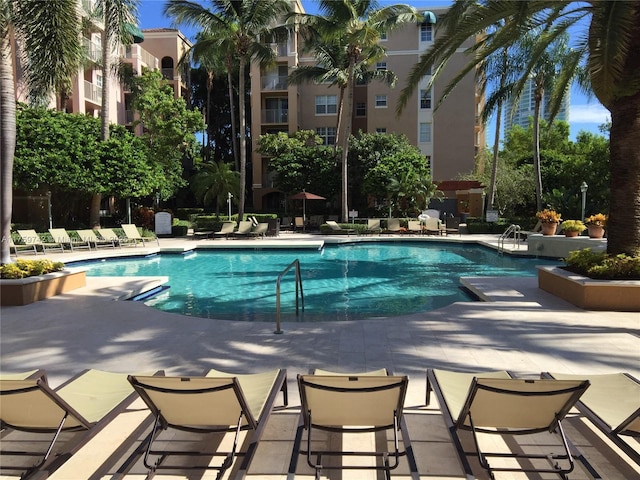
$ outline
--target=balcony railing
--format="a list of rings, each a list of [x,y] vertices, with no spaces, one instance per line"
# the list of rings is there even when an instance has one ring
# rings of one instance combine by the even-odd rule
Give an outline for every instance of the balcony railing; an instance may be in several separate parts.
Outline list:
[[[129,45],[125,47],[125,51],[124,56],[130,59],[139,58],[145,65],[151,69],[156,69],[158,65],[158,60],[154,56],[138,45]],[[172,72],[172,69],[167,69],[167,70]]]
[[[90,82],[85,80],[84,83],[85,99],[89,100],[97,104],[101,104],[102,94],[102,88]]]
[[[287,76],[280,76],[276,77],[263,77],[261,81],[262,85],[261,86],[262,90],[287,90],[288,85],[287,82]]]
[[[275,54],[279,57],[283,57],[288,55],[288,46],[286,42],[282,42],[284,43],[271,43],[270,46],[274,53]]]
[[[126,111],[125,109],[125,124],[127,124],[128,125],[133,123],[135,118],[134,111],[134,110],[127,109]]]
[[[95,63],[100,64],[102,60],[102,47],[99,45],[91,41],[87,38],[83,37],[83,46],[86,52],[88,57]]]
[[[288,123],[288,109],[266,109],[262,111],[262,124],[271,124]]]
[[[163,68],[162,67],[161,72],[165,79],[170,80],[175,80],[174,75],[174,69],[172,68]]]

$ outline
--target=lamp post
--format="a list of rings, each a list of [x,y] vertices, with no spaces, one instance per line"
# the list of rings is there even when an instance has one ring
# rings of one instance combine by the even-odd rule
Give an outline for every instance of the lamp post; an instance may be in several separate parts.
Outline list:
[[[229,191],[228,193],[228,214],[229,222],[231,219],[231,200],[233,197],[233,196]]]
[[[587,183],[583,181],[580,187],[580,189],[582,196],[582,208],[581,212],[582,214],[581,218],[584,222],[585,215],[586,199],[586,194],[588,187]]]

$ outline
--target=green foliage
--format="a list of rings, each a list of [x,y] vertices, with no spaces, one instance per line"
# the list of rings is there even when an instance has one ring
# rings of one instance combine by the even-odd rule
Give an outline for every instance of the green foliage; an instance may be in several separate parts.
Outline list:
[[[610,255],[604,252],[594,252],[587,248],[580,250],[571,252],[565,261],[568,270],[581,275],[596,279],[621,280],[640,280],[640,256],[629,256],[624,254]]]
[[[291,135],[284,132],[272,134],[261,135],[259,139],[259,150],[263,155],[271,157],[269,161],[269,169],[275,172],[275,186],[288,195],[305,190],[322,196],[329,199],[337,195],[339,190],[339,180],[340,176],[335,153],[332,147],[322,145],[322,140],[314,131],[299,131]]]
[[[220,213],[220,207],[228,201],[228,195],[230,192],[233,196],[232,202],[236,203],[239,195],[240,185],[240,176],[238,172],[232,170],[230,165],[222,162],[218,163],[213,162],[202,165],[201,169],[192,177],[191,184],[191,188],[197,199],[201,201],[205,206],[215,204],[216,213]]]
[[[172,225],[171,232],[171,233],[173,237],[177,237],[186,236],[188,232],[189,227],[187,222],[183,223],[177,224]]]
[[[195,221],[196,216],[201,215],[205,210],[201,208],[177,208],[175,211],[175,217],[181,220],[187,220],[192,223]]]
[[[566,220],[561,223],[560,228],[562,231],[571,232],[582,232],[587,229],[587,228],[581,220]]]
[[[62,270],[65,265],[61,262],[54,262],[50,260],[28,260],[18,259],[14,263],[10,263],[0,266],[0,278],[11,279],[17,279],[41,275]]]

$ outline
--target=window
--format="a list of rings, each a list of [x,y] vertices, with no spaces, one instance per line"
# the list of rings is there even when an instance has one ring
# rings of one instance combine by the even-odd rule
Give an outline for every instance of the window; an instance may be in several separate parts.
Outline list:
[[[103,84],[103,77],[101,74],[97,74],[96,76],[96,80],[95,82],[96,86],[102,88]]]
[[[337,114],[337,95],[320,95],[315,97],[316,115],[331,114]]]
[[[336,127],[317,127],[316,132],[323,140],[323,145],[334,145],[336,138]]]
[[[355,107],[355,111],[356,117],[366,117],[366,102],[357,102]]]
[[[380,40],[383,41],[387,40],[388,36],[387,38],[387,32],[382,32],[380,35]]]
[[[386,108],[387,106],[387,96],[385,95],[376,95],[375,102],[376,109],[377,108]]]
[[[432,41],[432,26],[433,25],[424,23],[420,25],[420,41],[423,42]]]
[[[386,71],[387,69],[387,62],[385,61],[381,61],[376,63],[376,70],[381,71]]]
[[[385,134],[387,133],[387,129],[385,128],[376,128],[376,133],[379,134]]]
[[[431,143],[431,123],[420,123],[419,126],[419,142],[422,143]]]
[[[423,109],[430,109],[431,107],[431,89],[427,89],[429,90],[420,90],[420,108]]]

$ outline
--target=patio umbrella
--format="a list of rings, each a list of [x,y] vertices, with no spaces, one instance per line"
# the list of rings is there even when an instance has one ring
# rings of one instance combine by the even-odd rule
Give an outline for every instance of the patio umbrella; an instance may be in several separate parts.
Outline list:
[[[288,198],[294,200],[303,199],[303,220],[306,225],[306,200],[326,200],[326,198],[303,190],[303,191],[293,195]]]

